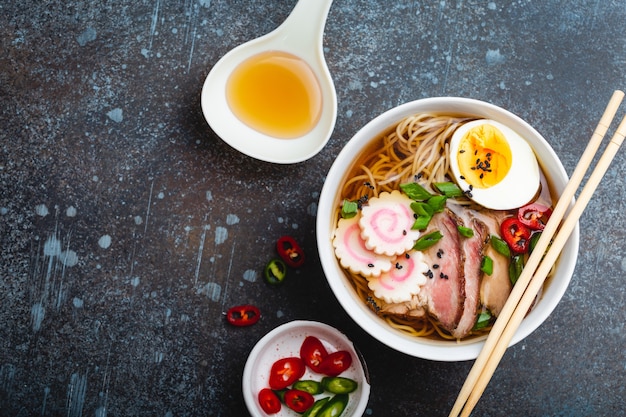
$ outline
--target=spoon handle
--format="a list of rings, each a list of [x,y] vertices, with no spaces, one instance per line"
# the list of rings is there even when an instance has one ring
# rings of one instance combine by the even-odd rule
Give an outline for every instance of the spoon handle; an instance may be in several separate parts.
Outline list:
[[[292,47],[296,49],[303,48],[311,49],[316,47],[321,50],[323,43],[323,34],[326,20],[333,0],[299,0],[289,16],[280,26],[277,30],[281,32],[285,35],[284,42]]]

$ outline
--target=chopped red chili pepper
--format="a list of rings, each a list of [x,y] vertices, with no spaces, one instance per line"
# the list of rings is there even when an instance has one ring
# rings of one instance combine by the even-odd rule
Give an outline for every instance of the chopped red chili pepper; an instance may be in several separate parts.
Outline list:
[[[255,324],[260,318],[260,310],[256,306],[250,305],[240,305],[232,307],[227,311],[226,315],[227,321],[231,324],[235,326],[241,327],[248,326]]]
[[[286,391],[284,399],[287,406],[298,413],[303,413],[313,406],[315,399],[310,393],[303,391],[295,389],[291,389]]]
[[[528,227],[515,217],[509,217],[502,222],[501,227],[501,233],[502,237],[507,243],[509,247],[514,253],[521,254],[527,252],[530,243],[531,231]]]
[[[269,386],[274,390],[279,390],[287,387],[291,385],[303,376],[305,372],[305,363],[298,357],[288,357],[277,360],[271,367],[269,378]]]
[[[519,221],[533,230],[543,230],[548,220],[552,213],[552,209],[548,207],[535,203],[523,207],[518,210],[518,219]]]
[[[295,240],[295,239],[290,236],[283,236],[278,239],[276,246],[279,255],[284,262],[288,265],[293,268],[297,268],[303,265],[305,260],[304,252]]]
[[[275,392],[268,388],[263,388],[258,394],[258,400],[261,407],[265,413],[270,414],[275,414],[279,412],[281,408],[281,403],[278,396]]]

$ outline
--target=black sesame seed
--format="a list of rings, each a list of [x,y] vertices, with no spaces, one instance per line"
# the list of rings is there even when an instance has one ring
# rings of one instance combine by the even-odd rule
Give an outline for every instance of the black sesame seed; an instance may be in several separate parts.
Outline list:
[[[369,262],[368,267],[373,268],[374,266],[374,264],[370,263]]]
[[[396,263],[395,266],[396,269],[402,269],[403,266],[398,263]]]
[[[438,269],[439,268],[439,264],[435,264],[431,267],[433,267],[433,269]]]
[[[406,252],[405,257],[406,259],[410,259],[410,255],[407,253]]]
[[[407,231],[405,230],[403,230],[402,233],[405,237],[407,235]]]

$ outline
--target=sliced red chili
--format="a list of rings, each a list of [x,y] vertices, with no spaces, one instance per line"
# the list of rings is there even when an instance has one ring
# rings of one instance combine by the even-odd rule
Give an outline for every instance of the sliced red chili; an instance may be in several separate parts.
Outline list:
[[[299,413],[303,413],[313,406],[315,399],[310,393],[303,391],[295,389],[289,389],[285,394],[284,400],[286,405],[291,409]]]
[[[290,236],[283,236],[278,239],[276,244],[276,248],[279,255],[284,262],[288,265],[293,268],[297,268],[303,265],[305,260],[304,252],[294,238]]]
[[[322,343],[317,337],[313,336],[307,336],[303,342],[301,346],[300,352],[300,356],[306,365],[314,371],[320,373],[320,366],[323,360],[328,356],[328,352]]]
[[[238,327],[249,326],[255,324],[260,318],[260,310],[256,306],[250,305],[241,305],[232,307],[227,311],[226,316],[228,322],[233,325]]]
[[[258,398],[259,404],[265,413],[270,414],[274,414],[279,412],[281,408],[281,403],[277,395],[272,390],[268,388],[263,388],[258,394]]]
[[[518,210],[518,219],[519,221],[533,230],[543,230],[546,224],[552,213],[552,209],[537,203],[533,203],[523,207]]]
[[[528,227],[515,217],[509,217],[502,222],[501,227],[501,233],[502,237],[507,243],[512,252],[519,254],[527,252],[530,243],[531,231],[529,227]]]
[[[305,371],[305,366],[303,361],[298,357],[288,357],[277,360],[272,366],[270,371],[269,384],[271,389],[278,390],[288,387],[302,377]]]
[[[352,363],[352,357],[349,351],[341,350],[330,353],[321,363],[320,366],[320,373],[329,376],[337,376],[349,368]]]

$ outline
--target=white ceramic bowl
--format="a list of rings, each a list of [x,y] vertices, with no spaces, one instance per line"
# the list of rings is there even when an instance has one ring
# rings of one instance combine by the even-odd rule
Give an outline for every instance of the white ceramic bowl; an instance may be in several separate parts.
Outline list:
[[[317,214],[317,243],[323,269],[330,286],[339,302],[354,321],[372,336],[392,348],[412,356],[439,361],[456,361],[476,359],[484,343],[484,338],[465,341],[438,341],[411,337],[393,328],[369,309],[359,297],[336,259],[331,241],[335,226],[334,221],[336,208],[340,205],[339,189],[355,159],[370,142],[409,115],[422,112],[443,112],[458,113],[496,120],[510,127],[528,141],[534,150],[544,171],[559,194],[565,189],[568,177],[558,157],[545,139],[525,121],[504,109],[485,102],[464,98],[443,97],[417,100],[396,107],[380,115],[367,124],[347,143],[338,156],[329,171],[320,196]],[[579,244],[579,231],[577,225],[561,254],[555,273],[548,284],[539,303],[523,321],[514,336],[510,345],[519,342],[540,326],[554,310],[569,285],[576,263]]]
[[[252,350],[245,365],[242,381],[244,401],[252,417],[266,417],[258,402],[258,394],[261,389],[269,387],[269,374],[273,363],[282,358],[295,356],[299,357],[301,344],[307,336],[316,336],[326,348],[329,353],[340,350],[347,350],[352,356],[352,365],[340,375],[355,380],[358,384],[357,390],[349,394],[350,398],[347,407],[342,416],[362,416],[365,411],[369,399],[370,387],[366,370],[363,360],[356,350],[352,342],[340,331],[332,327],[322,323],[311,321],[292,321],[276,328],[260,339]],[[295,417],[300,415],[283,405],[280,412],[271,416],[289,416]],[[322,375],[314,373],[308,367],[302,379],[321,380]],[[323,394],[315,397],[319,399],[333,394]]]

